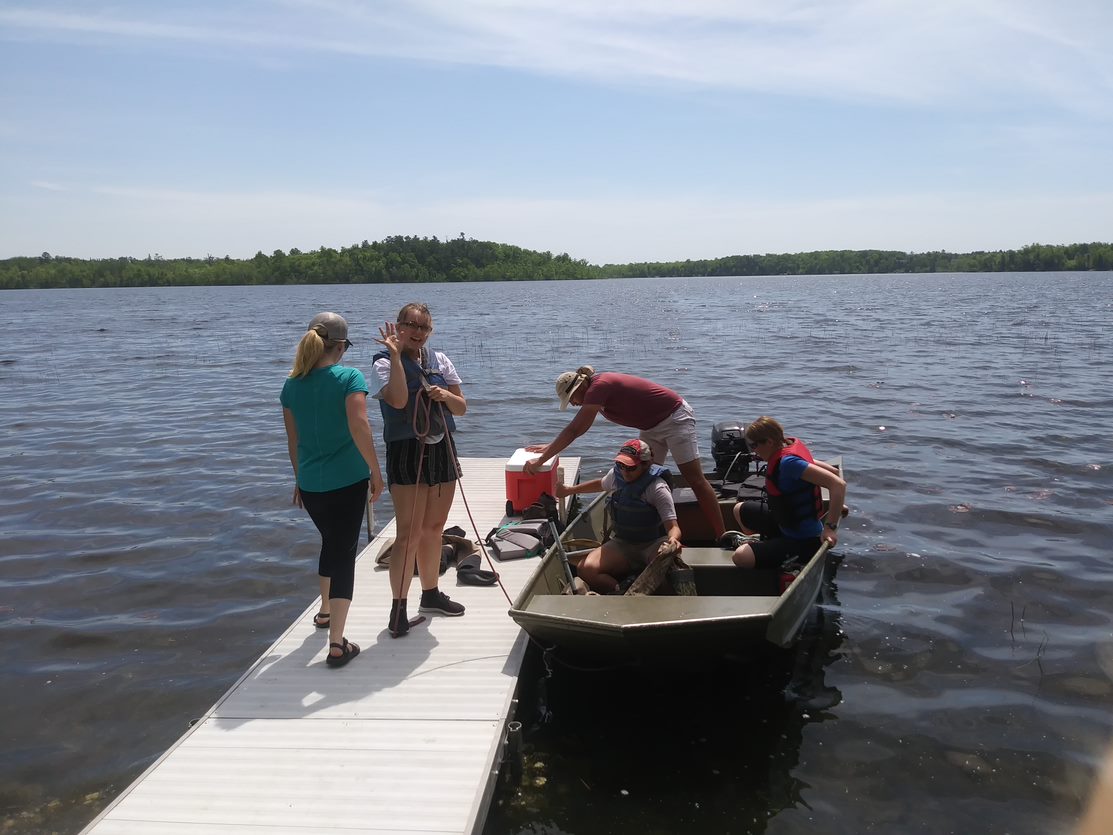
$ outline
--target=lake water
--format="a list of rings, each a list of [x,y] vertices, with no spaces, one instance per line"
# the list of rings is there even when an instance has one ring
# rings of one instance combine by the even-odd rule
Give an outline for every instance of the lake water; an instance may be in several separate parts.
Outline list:
[[[424,300],[434,310],[436,340],[460,369],[471,408],[457,435],[461,455],[502,457],[526,442],[550,440],[565,423],[551,391],[556,374],[583,364],[644,375],[681,391],[697,412],[706,462],[712,423],[772,414],[821,457],[843,454],[851,482],[837,574],[797,652],[765,667],[715,670],[686,678],[553,669],[548,676],[539,657],[523,678],[524,757],[502,777],[487,833],[1064,832],[1077,820],[1113,730],[1113,373],[1113,274],[1091,273],[682,279],[422,285],[18,291],[0,294],[5,337],[0,352],[0,508],[0,674],[5,706],[0,723],[0,832],[77,831],[186,730],[310,603],[318,539],[305,514],[289,505],[291,481],[277,396],[305,323],[320,309],[338,310],[352,325],[351,363],[369,371],[376,326],[409,300]],[[630,432],[601,421],[569,450],[597,472]],[[392,516],[389,503],[377,506],[380,526]]]

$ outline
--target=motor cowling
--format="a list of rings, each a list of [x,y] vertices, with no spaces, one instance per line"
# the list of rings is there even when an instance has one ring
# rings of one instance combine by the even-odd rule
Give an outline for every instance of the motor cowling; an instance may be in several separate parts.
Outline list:
[[[712,428],[711,441],[712,456],[715,463],[715,476],[724,481],[743,482],[749,474],[754,457],[746,444],[744,426],[738,422],[726,421],[715,424]]]

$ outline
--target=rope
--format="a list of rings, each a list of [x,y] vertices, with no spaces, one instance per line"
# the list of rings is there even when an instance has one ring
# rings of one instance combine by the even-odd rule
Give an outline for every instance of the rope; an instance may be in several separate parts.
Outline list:
[[[462,469],[447,418],[444,412],[444,403],[437,402],[448,448],[457,472],[462,474],[456,482],[477,542],[487,564],[496,577],[496,582],[509,604],[513,606],[513,602],[492,562],[491,558],[480,535],[463,487]],[[433,402],[425,387],[416,392],[413,412],[412,425],[415,436],[421,445],[417,469],[417,477],[415,486],[420,486],[423,462],[425,455],[425,439],[429,436],[432,422],[431,418]],[[399,584],[394,596],[396,600],[401,599],[402,591],[408,572],[412,571],[407,554],[403,554],[403,566],[399,576]],[[412,539],[417,521],[416,516],[417,491],[415,488],[410,517],[410,527],[407,539],[407,552]],[[418,558],[415,551],[415,563]]]
[[[431,408],[431,400],[424,389],[417,392],[413,413],[413,428],[415,436],[419,442],[420,449],[416,472],[415,488],[410,513],[410,519],[406,542],[406,552],[402,556],[402,569],[399,573],[399,586],[394,590],[394,600],[402,600],[402,588],[413,569],[410,565],[409,556],[410,545],[414,541],[414,534],[417,523],[416,512],[416,507],[425,453],[425,439],[429,433],[429,416]],[[418,418],[424,405],[425,425],[424,430],[418,430]],[[398,620],[401,616],[400,607],[396,616],[395,627],[399,627]],[[417,549],[414,547],[414,560],[415,568],[418,561]]]
[[[402,600],[402,587],[406,580],[408,573],[412,573],[408,556],[410,544],[413,540],[414,530],[417,521],[416,516],[416,508],[418,492],[415,488],[410,512],[410,524],[406,542],[407,547],[402,559],[403,565],[399,577],[399,585],[394,594],[394,600]],[[423,440],[420,444],[419,460],[417,467],[417,476],[416,487],[420,484],[421,472],[425,451],[425,445]],[[416,567],[417,559],[416,547],[414,553]]]
[[[483,539],[479,534],[478,527],[463,488],[463,476],[461,475],[457,482],[461,498],[464,504],[467,515],[480,550],[489,568],[496,575],[496,582],[508,603],[512,606],[513,602],[501,579],[501,575],[496,571]],[[444,415],[444,403],[437,403],[441,410],[441,417],[445,427],[445,435],[449,441],[448,446],[457,470],[462,473],[452,434]]]
[[[445,437],[448,441],[447,445],[457,471],[462,474],[457,480],[458,489],[479,548],[488,567],[496,575],[496,582],[508,603],[513,606],[513,601],[504,585],[480,534],[464,489],[462,470],[443,402],[435,402],[439,409]],[[424,387],[416,393],[412,422],[412,426],[415,436],[421,443],[421,452],[419,456],[417,481],[420,485],[421,473],[425,450],[425,439],[429,436],[432,422],[432,410],[434,402]],[[411,512],[410,530],[408,540],[412,539],[414,526],[416,522],[415,514],[417,495],[415,490],[414,502]],[[404,564],[400,582],[404,582],[409,561],[404,556]],[[401,585],[394,597],[401,598]]]

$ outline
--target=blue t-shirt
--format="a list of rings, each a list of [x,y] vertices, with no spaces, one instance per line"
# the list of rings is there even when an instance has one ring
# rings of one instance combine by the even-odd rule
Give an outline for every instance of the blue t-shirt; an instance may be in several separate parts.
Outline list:
[[[322,492],[339,489],[369,478],[369,468],[354,442],[349,430],[346,411],[346,398],[352,393],[369,391],[364,376],[358,369],[335,365],[314,370],[304,377],[286,379],[280,398],[281,405],[293,413],[298,436],[297,451],[299,488],[311,492]]]
[[[787,494],[802,490],[810,491],[815,487],[809,482],[805,482],[801,477],[810,464],[804,459],[792,454],[782,457],[777,470],[777,485],[783,494]],[[822,533],[823,523],[816,518],[797,526],[789,527],[780,526],[782,531],[787,538],[804,539],[818,537]]]

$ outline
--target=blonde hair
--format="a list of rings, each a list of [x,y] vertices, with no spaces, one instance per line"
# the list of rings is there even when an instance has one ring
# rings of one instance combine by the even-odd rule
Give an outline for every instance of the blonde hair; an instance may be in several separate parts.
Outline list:
[[[432,324],[432,316],[428,307],[424,303],[412,302],[402,307],[398,314],[397,323],[403,323],[406,319],[408,313],[414,313],[423,314],[429,318],[430,324]]]
[[[754,421],[746,428],[745,433],[746,439],[752,443],[767,441],[772,441],[779,446],[785,446],[786,440],[783,427],[777,420],[767,416],[761,416]]]
[[[324,353],[325,347],[325,342],[315,329],[310,329],[304,335],[297,346],[294,364],[289,376],[291,378],[300,378],[308,375],[315,367]]]
[[[330,340],[325,337],[327,330],[326,325],[318,324],[308,330],[299,342],[296,351],[294,366],[288,376],[292,378],[299,378],[307,376],[317,365],[326,351],[331,349],[338,345],[347,345],[347,340]]]

